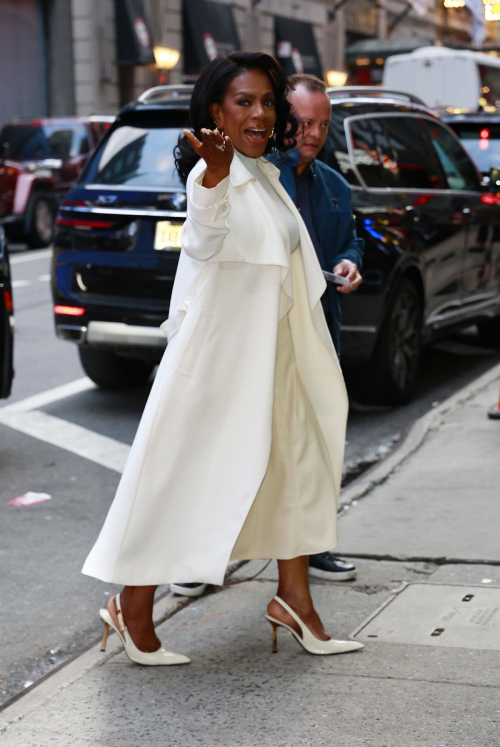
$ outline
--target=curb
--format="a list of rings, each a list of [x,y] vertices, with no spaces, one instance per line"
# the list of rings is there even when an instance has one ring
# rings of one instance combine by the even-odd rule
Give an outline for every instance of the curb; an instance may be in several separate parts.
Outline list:
[[[492,383],[500,378],[500,363],[487,372],[451,396],[434,409],[424,415],[415,422],[399,446],[386,458],[361,475],[342,491],[339,500],[339,516],[345,513],[354,503],[366,497],[378,486],[387,480],[400,465],[409,457],[419,449],[430,432],[440,427],[449,415],[466,402]]]

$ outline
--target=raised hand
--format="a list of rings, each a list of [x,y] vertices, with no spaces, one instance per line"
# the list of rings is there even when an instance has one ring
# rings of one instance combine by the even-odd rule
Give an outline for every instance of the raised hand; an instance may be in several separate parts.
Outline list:
[[[203,182],[203,186],[210,188],[215,186],[221,181],[229,175],[229,170],[232,160],[234,151],[230,138],[227,136],[223,137],[218,130],[211,130],[203,128],[200,132],[201,136],[201,141],[191,132],[184,128],[183,132],[194,150],[207,164],[207,168]]]

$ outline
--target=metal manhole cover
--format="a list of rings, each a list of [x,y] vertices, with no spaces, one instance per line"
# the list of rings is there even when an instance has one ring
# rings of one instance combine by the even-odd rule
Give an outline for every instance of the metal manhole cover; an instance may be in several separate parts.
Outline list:
[[[409,584],[393,597],[390,601],[357,629],[354,634],[355,638],[364,641],[380,640],[384,642],[494,650],[500,650],[500,588],[415,583]]]

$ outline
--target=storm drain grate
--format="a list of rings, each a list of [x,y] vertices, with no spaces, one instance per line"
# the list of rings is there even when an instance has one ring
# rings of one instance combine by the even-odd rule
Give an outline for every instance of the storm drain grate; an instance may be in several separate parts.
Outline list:
[[[500,588],[415,583],[407,585],[400,591],[383,607],[357,629],[354,634],[355,638],[364,641],[378,640],[383,642],[493,650],[500,650]]]

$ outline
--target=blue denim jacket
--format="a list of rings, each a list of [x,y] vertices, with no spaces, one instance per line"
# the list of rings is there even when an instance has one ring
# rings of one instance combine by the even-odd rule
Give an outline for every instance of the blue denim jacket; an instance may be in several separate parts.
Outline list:
[[[313,173],[311,203],[313,208],[318,238],[324,254],[324,269],[331,272],[334,266],[343,259],[351,260],[361,269],[364,246],[364,240],[357,237],[351,205],[351,190],[346,180],[323,162],[316,160],[312,163]],[[295,179],[299,156],[298,150],[292,150],[269,158],[280,170],[280,181],[296,204],[297,202]],[[328,300],[330,329],[335,346],[338,352],[341,322],[340,295],[335,284],[329,283],[326,293]]]

